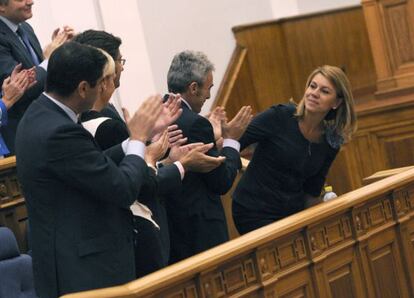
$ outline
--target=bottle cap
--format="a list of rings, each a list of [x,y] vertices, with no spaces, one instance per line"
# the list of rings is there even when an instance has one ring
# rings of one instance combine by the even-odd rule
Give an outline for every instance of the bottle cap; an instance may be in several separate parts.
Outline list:
[[[324,187],[325,191],[326,192],[332,192],[333,190],[332,186],[326,186]]]

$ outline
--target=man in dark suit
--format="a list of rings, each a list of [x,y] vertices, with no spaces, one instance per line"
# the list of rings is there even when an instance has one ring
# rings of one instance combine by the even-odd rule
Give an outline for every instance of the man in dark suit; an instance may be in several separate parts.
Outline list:
[[[43,91],[46,78],[46,74],[47,62],[43,60],[48,59],[50,55],[56,48],[73,35],[73,30],[67,26],[62,31],[55,30],[53,37],[53,41],[45,47],[45,51],[43,52],[39,42],[31,26],[24,21],[32,17],[33,0],[0,0],[0,86],[5,78],[9,76],[16,65],[21,63],[23,69],[35,68],[37,82],[34,86],[27,90],[21,100],[14,105],[8,112],[9,124],[1,128],[3,137],[11,154],[15,152],[14,145],[16,129],[19,121],[25,111],[32,101],[38,97]]]
[[[152,222],[139,216],[134,218],[134,227],[137,232],[135,242],[135,257],[137,278],[164,267],[168,264],[170,247],[167,217],[164,205],[164,196],[174,193],[181,193],[181,181],[187,170],[202,172],[208,171],[216,167],[221,163],[220,159],[215,159],[196,151],[187,153],[181,152],[178,157],[173,153],[175,163],[159,167],[152,177],[156,182],[156,187],[152,190],[152,178],[143,188],[139,196],[139,201],[151,209],[153,219],[157,222],[159,227],[155,227]],[[113,107],[109,107],[102,110],[96,108],[81,115],[82,124],[88,127],[87,122],[105,119],[95,130],[95,139],[102,149],[118,143],[129,137],[129,133],[125,123]],[[115,60],[115,71],[114,86],[119,88],[124,59],[123,59],[120,51],[121,39],[105,31],[87,30],[75,36],[74,41],[103,49]],[[155,169],[155,160],[151,161],[147,160]],[[180,153],[177,147],[174,152]]]
[[[161,96],[153,96],[144,102],[128,123],[130,138],[122,143],[102,153],[91,134],[78,124],[77,115],[91,108],[104,89],[102,74],[104,67],[108,60],[104,54],[95,48],[72,42],[68,42],[57,49],[50,58],[46,83],[46,92],[31,104],[20,122],[16,135],[17,168],[30,218],[34,274],[36,291],[40,297],[55,297],[68,293],[111,286],[129,282],[135,278],[132,224],[132,217],[129,208],[136,198],[140,190],[142,182],[148,174],[148,168],[143,159],[146,140],[164,127],[154,127],[162,109]]]
[[[228,240],[228,234],[225,216],[220,196],[226,193],[231,187],[238,171],[241,166],[238,140],[244,131],[251,118],[251,107],[243,107],[233,120],[223,127],[224,144],[221,151],[215,146],[207,153],[211,156],[217,156],[221,155],[226,157],[225,162],[215,169],[207,173],[188,172],[184,178],[181,192],[172,195],[166,200],[170,231],[171,243],[171,263],[178,261],[222,243]],[[210,90],[213,85],[213,65],[202,52],[183,51],[174,57],[168,73],[168,88],[170,92],[181,94],[183,112],[176,123],[188,139],[188,143],[201,142],[205,144],[215,142],[212,124],[206,118],[199,115],[203,104],[210,96]]]

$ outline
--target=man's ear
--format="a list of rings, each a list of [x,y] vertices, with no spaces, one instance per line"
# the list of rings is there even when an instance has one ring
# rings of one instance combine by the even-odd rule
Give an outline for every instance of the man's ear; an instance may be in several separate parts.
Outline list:
[[[88,82],[84,81],[81,81],[79,84],[77,89],[78,91],[79,96],[84,99],[87,97],[87,94],[90,87]]]
[[[188,89],[190,93],[190,94],[195,95],[198,93],[198,89],[199,87],[197,82],[193,82],[189,85]]]

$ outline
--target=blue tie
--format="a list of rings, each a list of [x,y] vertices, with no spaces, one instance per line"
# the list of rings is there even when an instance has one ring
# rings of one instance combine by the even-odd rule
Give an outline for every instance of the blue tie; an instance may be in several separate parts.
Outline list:
[[[16,32],[20,37],[22,40],[32,59],[32,61],[36,66],[40,64],[40,62],[32,46],[31,45],[27,35],[25,31],[19,26]]]

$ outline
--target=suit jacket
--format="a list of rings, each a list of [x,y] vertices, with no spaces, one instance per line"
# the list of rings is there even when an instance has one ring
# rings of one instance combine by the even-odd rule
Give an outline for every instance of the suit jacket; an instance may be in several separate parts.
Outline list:
[[[127,126],[123,120],[114,114],[99,112],[92,110],[81,114],[81,120],[83,124],[88,121],[101,118],[105,121],[100,122],[94,134],[94,137],[96,141],[102,149],[106,149],[120,143],[129,137],[129,132]],[[144,185],[139,196],[142,203],[152,206],[154,199],[156,195],[162,196],[171,193],[181,191],[181,177],[178,168],[174,165],[167,165],[158,169],[158,176],[150,175],[148,181]],[[103,117],[108,117],[111,119],[104,119]],[[107,111],[112,109],[107,108]]]
[[[164,206],[163,195],[181,191],[181,177],[178,168],[174,165],[168,165],[160,168],[157,176],[150,168],[148,178],[144,181],[137,199],[144,204],[152,211],[153,217],[160,227],[159,231],[148,220],[137,217],[134,218],[134,227],[137,232],[135,243],[135,260],[137,277],[140,277],[162,268],[168,265],[170,245],[167,216]],[[123,120],[114,114],[109,115],[110,118],[102,117],[104,113],[91,110],[82,114],[81,118],[83,125],[89,128],[93,132],[95,139],[101,148],[105,149],[120,143],[124,140],[129,137],[129,132],[127,127]]]
[[[15,104],[8,111],[9,122],[7,126],[1,127],[2,135],[12,155],[15,151],[14,144],[16,131],[18,123],[26,110],[32,101],[40,96],[44,89],[46,78],[46,72],[44,69],[33,64],[30,54],[17,36],[4,22],[0,20],[0,85],[2,85],[4,79],[10,75],[13,69],[17,64],[22,63],[23,68],[26,69],[36,66],[36,77],[37,83],[31,89],[27,90],[23,97]],[[31,26],[28,23],[24,22],[20,24],[23,31],[25,31],[34,50],[40,61],[43,61],[43,53],[39,42]]]
[[[135,279],[133,243],[132,216],[129,207],[138,195],[142,182],[148,173],[148,169],[144,161],[136,155],[125,156],[120,145],[103,152],[95,142],[94,137],[80,125],[72,121],[63,110],[43,95],[28,108],[19,125],[16,140],[18,177],[22,187],[30,220],[34,275],[36,291],[40,297],[56,297],[67,293],[116,285],[128,282]]]
[[[108,117],[115,120],[120,120],[118,121],[124,122],[123,118],[121,116],[118,112],[115,107],[112,103],[108,103],[106,107],[100,112],[103,116]]]
[[[229,147],[225,147],[219,152],[215,146],[207,153],[211,156],[226,156],[226,161],[217,168],[208,173],[203,173],[187,172],[183,180],[182,189],[180,193],[170,195],[166,201],[167,205],[167,213],[170,221],[169,225],[170,229],[171,245],[171,261],[174,262],[193,255],[200,252],[222,243],[228,240],[228,235],[226,221],[223,207],[219,196],[224,194],[231,188],[238,171],[241,167],[240,155],[238,151]],[[207,143],[214,142],[214,136],[213,129],[209,121],[205,118],[192,111],[184,104],[182,104],[183,111],[176,123],[188,139],[188,143],[200,142]]]

